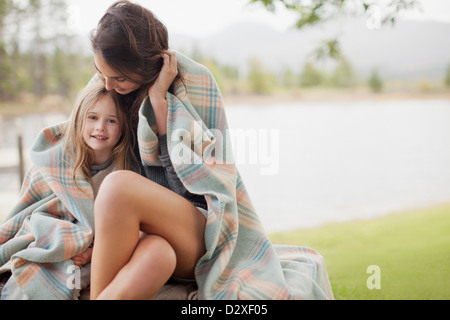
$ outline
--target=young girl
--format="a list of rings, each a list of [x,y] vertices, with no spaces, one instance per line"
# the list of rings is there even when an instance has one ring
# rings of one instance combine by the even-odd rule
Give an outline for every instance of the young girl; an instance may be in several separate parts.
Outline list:
[[[101,82],[93,82],[87,86],[81,94],[78,102],[72,112],[71,119],[66,129],[67,135],[71,139],[66,139],[64,151],[70,161],[74,163],[73,174],[73,179],[76,184],[76,176],[80,170],[86,179],[90,181],[94,192],[94,198],[97,193],[99,186],[99,176],[105,177],[104,171],[112,172],[111,168],[124,169],[132,169],[136,165],[132,149],[133,143],[129,123],[120,98],[116,92],[107,90]]]
[[[0,226],[0,273],[4,273],[2,278],[7,281],[1,293],[1,299],[68,299],[77,298],[79,291],[89,283],[82,279],[89,279],[89,267],[78,269],[90,261],[90,248],[93,238],[93,202],[101,182],[110,173],[116,169],[133,169],[130,130],[119,98],[115,92],[108,92],[101,83],[96,82],[88,85],[81,93],[68,123],[64,123],[44,129],[39,135],[32,146],[31,157],[33,164],[23,183],[20,197],[20,201]]]
[[[176,281],[191,281],[198,286],[198,299],[282,299],[293,298],[320,299],[333,298],[322,257],[312,249],[292,246],[276,246],[271,244],[254,209],[231,155],[227,123],[220,91],[209,70],[179,53],[169,50],[167,29],[150,11],[128,1],[118,1],[109,8],[92,34],[94,61],[98,76],[109,90],[116,91],[126,99],[138,144],[135,154],[141,159],[143,175],[121,170],[108,175],[100,188],[95,204],[95,244],[92,258],[91,299],[151,299],[169,278]]]
[[[122,105],[120,98],[115,92],[108,92],[102,84],[97,82],[88,86],[85,92],[81,94],[82,100],[73,111],[72,119],[68,127],[68,134],[72,139],[66,141],[65,151],[72,160],[74,164],[73,177],[76,184],[76,175],[78,170],[82,171],[84,176],[91,184],[95,198],[101,183],[105,177],[115,169],[132,169],[134,161],[131,145],[131,132]],[[76,266],[81,266],[90,261],[93,248],[89,247],[85,252],[72,258]]]

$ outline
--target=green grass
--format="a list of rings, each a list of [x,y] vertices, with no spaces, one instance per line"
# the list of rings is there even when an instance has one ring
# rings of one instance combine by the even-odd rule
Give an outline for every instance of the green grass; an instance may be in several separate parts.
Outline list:
[[[336,299],[356,299],[360,300],[373,299],[450,299],[450,204],[426,209],[390,215],[373,220],[363,221],[357,221],[328,225],[318,228],[285,233],[274,233],[269,236],[273,243],[302,245],[310,247],[315,249],[324,256],[333,291]],[[366,273],[369,265],[376,265],[380,267],[381,289],[368,289],[366,283],[372,273]]]

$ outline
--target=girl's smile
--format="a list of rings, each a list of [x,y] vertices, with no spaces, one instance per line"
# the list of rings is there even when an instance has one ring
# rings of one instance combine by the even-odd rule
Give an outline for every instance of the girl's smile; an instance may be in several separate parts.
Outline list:
[[[103,135],[92,135],[91,137],[97,140],[98,141],[103,142],[101,141],[105,141],[109,138]]]

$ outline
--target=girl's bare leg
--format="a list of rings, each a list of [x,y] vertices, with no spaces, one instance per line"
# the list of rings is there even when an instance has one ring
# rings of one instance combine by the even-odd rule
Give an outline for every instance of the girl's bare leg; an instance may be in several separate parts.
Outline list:
[[[106,289],[105,294],[99,297],[124,297],[122,291],[125,287],[120,283],[123,281],[134,282],[132,269],[137,265],[136,261],[146,261],[148,268],[154,268],[152,278],[165,279],[163,283],[153,282],[148,284],[156,288],[149,288],[148,292],[158,291],[167,279],[166,272],[171,260],[171,252],[175,253],[175,266],[173,275],[182,278],[194,278],[194,266],[205,252],[204,231],[206,219],[189,201],[169,190],[131,171],[117,171],[106,177],[100,188],[94,207],[95,217],[95,242],[91,267],[91,298],[96,299]],[[141,249],[150,247],[154,249],[152,242],[158,243],[158,253],[152,251],[153,258],[142,258],[141,253],[146,251]],[[139,231],[158,236],[151,241],[147,237],[145,244],[139,239]],[[162,265],[164,270],[158,269],[155,265]],[[142,281],[141,277],[136,278]],[[160,249],[165,246],[165,250]]]
[[[131,299],[150,299],[154,298],[160,288],[165,284],[172,274],[176,265],[176,258],[175,253],[169,243],[161,237],[153,235],[146,235],[140,239],[129,261],[119,272],[112,281],[100,294],[96,299],[112,299],[116,300]]]

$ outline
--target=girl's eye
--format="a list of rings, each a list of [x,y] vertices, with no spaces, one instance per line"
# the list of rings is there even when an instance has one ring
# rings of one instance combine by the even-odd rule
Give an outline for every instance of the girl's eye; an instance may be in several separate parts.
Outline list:
[[[109,119],[108,122],[114,124],[118,122],[114,119]]]
[[[95,120],[98,118],[96,116],[92,115],[88,116],[88,119],[91,120]]]
[[[121,83],[126,81],[124,80],[126,79],[117,79],[117,82]]]

